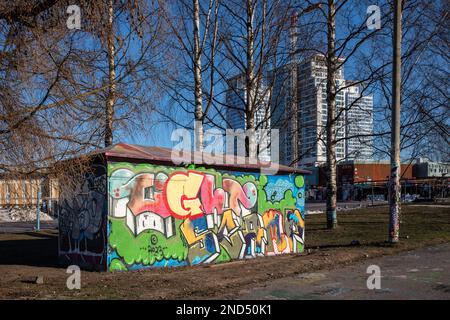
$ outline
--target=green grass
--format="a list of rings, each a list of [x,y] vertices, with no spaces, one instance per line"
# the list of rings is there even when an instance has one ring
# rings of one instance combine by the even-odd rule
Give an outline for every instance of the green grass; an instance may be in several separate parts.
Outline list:
[[[325,214],[313,215],[306,216],[306,224],[305,239],[307,248],[349,246],[353,239],[359,241],[361,245],[372,246],[385,246],[388,235],[389,207],[386,206],[382,207],[369,208],[343,212],[338,212],[338,228],[335,230],[326,230],[326,218]],[[404,205],[402,208],[402,222],[400,226],[400,242],[398,246],[406,248],[413,248],[418,246],[429,245],[445,242],[450,242],[450,208],[425,206],[421,207]]]

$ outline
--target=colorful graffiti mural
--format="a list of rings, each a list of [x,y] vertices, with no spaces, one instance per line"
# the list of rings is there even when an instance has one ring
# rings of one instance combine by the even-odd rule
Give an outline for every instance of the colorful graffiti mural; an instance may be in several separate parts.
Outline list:
[[[267,176],[256,173],[248,173],[189,167],[183,168],[121,162],[108,164],[108,222],[107,233],[108,237],[107,264],[108,270],[131,270],[149,267],[193,265],[205,263],[214,263],[261,256],[301,252],[304,246],[304,184],[302,175],[285,175]]]

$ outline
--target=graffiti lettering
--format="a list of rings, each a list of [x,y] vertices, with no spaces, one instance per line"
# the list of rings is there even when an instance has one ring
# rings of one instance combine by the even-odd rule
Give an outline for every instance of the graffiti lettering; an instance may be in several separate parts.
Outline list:
[[[267,176],[255,173],[226,174],[210,169],[197,170],[147,165],[134,166],[127,163],[115,163],[109,167],[109,186],[108,190],[110,231],[108,242],[108,266],[110,270],[121,270],[160,266],[169,266],[192,265],[279,254],[302,252],[304,243],[303,184],[299,186],[295,176]]]
[[[168,207],[171,211],[172,215],[180,219],[191,217],[193,218],[203,213],[202,206],[198,194],[205,175],[190,171],[187,173],[177,173],[172,175],[166,185],[166,198]]]

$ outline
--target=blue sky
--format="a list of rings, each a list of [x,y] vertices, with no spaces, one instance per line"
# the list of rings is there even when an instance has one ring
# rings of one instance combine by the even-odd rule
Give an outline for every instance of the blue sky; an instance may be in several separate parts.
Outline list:
[[[162,121],[161,117],[155,114],[152,121],[148,126],[148,131],[138,133],[133,136],[125,136],[123,140],[125,142],[147,145],[154,145],[170,147],[177,143],[170,140],[172,130],[176,128],[175,126]],[[380,93],[379,88],[374,87],[366,92],[374,95],[374,111],[375,109],[374,122],[376,131],[388,131],[389,125],[380,110],[385,109],[386,103],[390,103]],[[358,50],[358,55],[370,55],[372,50],[381,50],[385,58],[390,57],[392,50],[392,46],[390,43],[390,28],[386,27],[381,32],[385,34],[384,42],[380,43],[368,43],[361,46]],[[368,4],[374,4],[369,1],[349,1],[351,16],[350,23],[354,25],[358,25],[365,22],[368,17],[366,10]],[[357,80],[364,76],[361,66],[357,60],[359,56],[355,55],[348,60],[345,65],[345,78],[351,80]],[[337,19],[337,40],[345,38],[347,31],[343,23]],[[192,114],[186,114],[181,108],[177,118],[185,124],[192,123]],[[169,99],[163,99],[160,105],[160,111],[164,111]],[[385,15],[386,8],[381,7],[381,19],[389,19]],[[403,150],[402,156],[406,158],[409,154],[409,150]],[[386,5],[386,1],[377,1],[381,5]],[[348,47],[352,48],[352,41]],[[374,59],[373,63],[377,63]]]

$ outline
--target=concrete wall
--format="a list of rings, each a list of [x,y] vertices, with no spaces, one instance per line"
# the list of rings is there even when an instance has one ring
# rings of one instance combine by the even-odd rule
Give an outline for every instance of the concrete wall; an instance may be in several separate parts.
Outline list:
[[[107,170],[108,180],[108,241],[107,270],[129,270],[153,267],[170,266],[180,266],[224,262],[233,260],[286,253],[302,252],[304,245],[304,183],[303,176],[286,175],[268,176],[252,173],[218,171],[211,169],[170,167],[122,162],[108,164]]]

